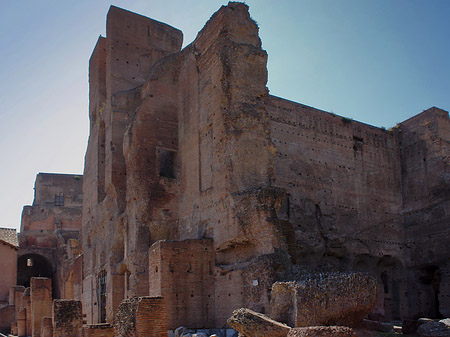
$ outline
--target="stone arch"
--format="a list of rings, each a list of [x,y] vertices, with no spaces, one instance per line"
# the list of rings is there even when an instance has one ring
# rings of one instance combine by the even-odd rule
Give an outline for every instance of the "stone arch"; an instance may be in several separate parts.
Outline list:
[[[17,268],[17,284],[26,287],[30,287],[30,281],[32,277],[46,277],[52,279],[52,285],[53,283],[53,270],[52,265],[49,260],[45,257],[41,255],[33,253],[28,253],[30,254],[25,254],[18,257]]]

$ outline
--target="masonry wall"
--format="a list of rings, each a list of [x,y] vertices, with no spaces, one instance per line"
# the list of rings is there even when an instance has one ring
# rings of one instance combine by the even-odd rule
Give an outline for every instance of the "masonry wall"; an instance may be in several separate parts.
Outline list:
[[[450,218],[450,181],[449,177],[450,167],[450,120],[447,112],[437,108],[431,108],[401,123],[396,130],[399,136],[400,150],[402,161],[402,182],[404,217],[404,223],[406,234],[406,242],[410,247],[410,261],[411,269],[409,282],[411,290],[420,296],[408,298],[409,306],[411,313],[420,311],[426,315],[434,317],[441,315],[448,316],[450,301],[450,265],[448,261],[450,249],[446,239],[450,233],[448,225]]]
[[[193,328],[210,328],[215,327],[215,316],[214,254],[212,240],[186,240],[184,241],[159,241],[153,244],[149,251],[149,276],[150,282],[149,295],[155,297],[159,296],[164,299],[167,315],[167,322],[168,328],[173,330],[181,326]]]
[[[280,216],[292,223],[296,236],[296,246],[301,248],[297,249],[293,258],[297,263],[318,265],[328,263],[338,267],[349,268],[358,254],[368,254],[375,256],[391,255],[403,261],[403,232],[402,228],[399,160],[395,136],[390,132],[324,112],[313,108],[273,97],[268,100],[271,120],[271,138],[277,149],[275,184],[286,189],[288,196],[279,212]]]
[[[430,249],[434,263],[428,266],[418,253],[420,228],[407,223],[424,223],[413,214],[424,215],[417,205],[425,203],[436,230],[447,220],[445,196],[433,203],[426,192],[420,199],[409,200],[421,186],[415,183],[430,178],[437,194],[446,195],[446,166],[437,162],[445,158],[449,132],[444,115],[434,118],[424,149],[434,157],[433,172],[418,173],[417,165],[408,159],[406,143],[423,139],[414,132],[418,122],[409,122],[395,130],[387,131],[269,95],[267,88],[267,53],[262,49],[256,23],[250,18],[247,5],[230,2],[214,14],[192,43],[181,51],[182,33],[175,28],[112,6],[107,16],[107,38],[100,37],[90,60],[90,131],[84,176],[83,227],[83,268],[82,301],[88,323],[111,321],[121,299],[150,294],[165,297],[171,326],[197,310],[186,311],[182,301],[203,308],[202,322],[189,317],[190,324],[224,326],[233,309],[245,306],[264,313],[268,310],[271,286],[275,281],[295,276],[301,269],[366,270],[377,275],[379,285],[377,309],[372,313],[377,318],[398,319],[437,305],[425,302],[435,295],[443,304],[449,267],[441,258],[448,255],[443,241],[436,240],[436,250]],[[211,272],[210,255],[201,257],[194,276],[172,265],[171,260],[181,268],[192,259],[179,252],[190,252],[194,257],[199,251],[196,242],[211,240],[214,253],[213,276],[204,274],[205,267]],[[192,283],[210,280],[213,288],[201,294],[176,282],[187,279]],[[418,285],[423,270],[433,277],[424,287]],[[419,294],[416,304],[408,302],[406,294]],[[65,274],[69,293],[71,288],[70,274]],[[170,281],[173,273],[179,275],[176,281]],[[105,289],[104,297],[99,296],[99,289]]]
[[[280,234],[277,225],[270,220],[279,196],[278,191],[270,188],[270,181],[272,177],[274,153],[270,151],[271,142],[267,130],[268,117],[264,104],[264,98],[267,94],[267,72],[266,67],[267,55],[262,49],[258,34],[258,28],[249,15],[247,5],[231,3],[214,14],[192,44],[184,50],[179,80],[179,134],[180,182],[179,239],[213,238],[216,255],[216,265],[215,276],[217,288],[215,302],[215,318],[217,327],[223,326],[234,308],[245,306],[260,310],[268,309],[247,301],[246,292],[251,290],[251,284],[245,284],[240,271],[260,255],[273,254],[277,249],[285,249],[285,240]]]
[[[67,256],[67,245],[70,239],[79,239],[81,227],[81,208],[83,197],[82,189],[83,177],[78,175],[68,174],[59,174],[39,173],[36,178],[35,187],[35,197],[32,206],[25,206],[22,213],[21,228],[19,235],[19,241],[18,262],[17,281],[19,285],[29,286],[30,277],[41,276],[53,278],[53,292],[56,297],[64,297],[64,277],[70,261]],[[28,265],[30,260],[33,265]]]
[[[45,278],[33,277],[31,280],[31,291],[30,296],[31,308],[31,327],[32,337],[40,337],[41,331],[42,317],[52,317],[52,294],[51,279]]]
[[[278,212],[280,218],[286,220],[284,231],[295,233],[295,240],[289,241],[289,253],[296,264],[341,270],[361,269],[371,271],[378,277],[379,285],[378,304],[375,312],[386,318],[397,319],[406,314],[407,308],[406,298],[402,295],[407,289],[406,257],[402,219],[402,203],[400,161],[396,134],[299,104],[271,96],[267,101],[271,120],[271,138],[277,150],[276,159],[276,177],[274,183],[286,190],[286,196]],[[383,273],[387,275],[389,281],[383,280]]]
[[[86,196],[83,206],[83,228],[84,272],[82,300],[88,323],[96,323],[104,320],[98,297],[98,286],[99,275],[106,274],[106,321],[112,321],[114,312],[123,298],[148,294],[148,248],[155,239],[151,237],[148,222],[151,218],[146,210],[154,205],[147,205],[149,198],[143,199],[145,204],[135,207],[126,205],[138,200],[139,193],[147,187],[154,185],[154,177],[160,177],[156,169],[149,169],[148,177],[143,174],[136,183],[143,188],[134,195],[127,195],[127,174],[133,175],[132,167],[126,168],[126,159],[124,155],[124,134],[134,118],[137,108],[143,101],[140,86],[146,82],[149,68],[162,58],[181,49],[182,37],[181,32],[167,25],[133,13],[112,6],[108,12],[107,21],[106,38],[100,37],[90,60],[89,78],[90,82],[90,112],[91,128],[86,156],[84,192]],[[156,150],[156,138],[165,134],[165,121],[161,121],[162,130],[153,129],[159,133],[152,135],[151,140],[136,153],[147,155],[148,150]],[[139,211],[140,206],[144,206],[144,212]],[[150,164],[145,159],[142,164]],[[137,166],[137,174],[142,174]],[[172,139],[170,148],[174,147]]]

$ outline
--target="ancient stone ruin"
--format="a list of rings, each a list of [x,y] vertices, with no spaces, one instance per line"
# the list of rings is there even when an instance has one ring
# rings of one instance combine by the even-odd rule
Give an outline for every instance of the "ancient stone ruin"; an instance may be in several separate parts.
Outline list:
[[[262,49],[257,26],[250,16],[246,4],[231,2],[215,12],[193,42],[181,50],[183,36],[180,30],[140,15],[112,6],[107,14],[106,37],[99,37],[89,62],[90,133],[83,176],[38,174],[33,206],[25,206],[19,239],[17,284],[6,307],[16,306],[13,327],[19,336],[45,336],[50,328],[38,319],[53,316],[53,335],[71,326],[80,331],[80,310],[74,308],[76,320],[56,325],[54,308],[81,306],[83,336],[112,336],[122,329],[131,336],[174,330],[182,325],[190,329],[229,329],[227,322],[235,309],[246,308],[293,326],[308,326],[289,331],[290,336],[326,335],[332,331],[337,335],[353,335],[350,327],[308,327],[312,324],[351,324],[355,322],[320,317],[314,323],[299,303],[307,300],[319,309],[325,300],[353,302],[365,307],[361,312],[349,305],[350,318],[359,321],[365,316],[382,321],[450,316],[450,142],[449,113],[434,106],[388,130],[378,128],[270,95],[267,86],[267,53]],[[46,304],[42,317],[36,315],[32,281],[48,278],[52,297],[80,302]],[[306,297],[304,289],[312,289],[307,275],[329,275],[314,285],[342,291],[333,295],[317,289],[315,300]],[[338,305],[336,315],[344,315]]]

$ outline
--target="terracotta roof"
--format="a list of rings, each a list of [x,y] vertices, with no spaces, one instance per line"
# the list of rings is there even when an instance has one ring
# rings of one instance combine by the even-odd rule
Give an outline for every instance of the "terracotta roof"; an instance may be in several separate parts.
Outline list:
[[[17,234],[16,229],[8,228],[0,228],[0,240],[5,242],[15,247],[19,246],[18,245],[18,238]]]

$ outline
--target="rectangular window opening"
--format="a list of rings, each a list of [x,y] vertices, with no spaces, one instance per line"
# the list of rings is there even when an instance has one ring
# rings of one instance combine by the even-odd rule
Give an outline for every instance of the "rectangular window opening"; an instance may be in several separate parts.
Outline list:
[[[176,152],[174,151],[163,149],[158,149],[159,165],[159,175],[162,177],[171,178],[175,178],[175,156]]]

